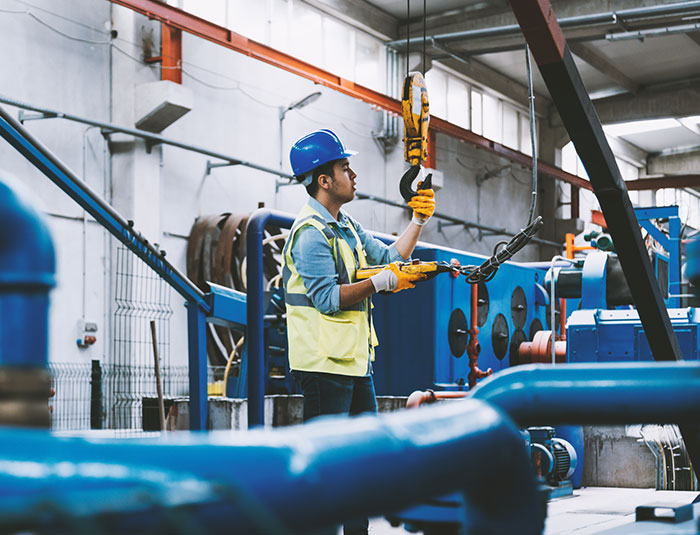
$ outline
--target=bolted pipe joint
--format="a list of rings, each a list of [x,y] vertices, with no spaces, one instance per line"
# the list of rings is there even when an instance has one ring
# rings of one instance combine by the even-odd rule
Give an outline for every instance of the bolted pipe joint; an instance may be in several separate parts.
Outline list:
[[[24,425],[49,427],[49,414],[46,402],[50,392],[50,377],[46,369],[48,360],[48,317],[49,293],[55,284],[55,259],[53,243],[47,226],[39,212],[33,206],[29,193],[16,180],[0,177],[0,389],[4,395],[0,403],[0,423],[8,425]]]

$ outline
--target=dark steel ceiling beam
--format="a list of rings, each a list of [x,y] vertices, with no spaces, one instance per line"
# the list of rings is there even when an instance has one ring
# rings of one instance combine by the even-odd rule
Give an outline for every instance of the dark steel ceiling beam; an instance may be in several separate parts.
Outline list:
[[[597,115],[548,0],[511,0],[511,5],[562,120],[586,169],[616,245],[617,251],[655,359],[660,360],[680,360],[680,350],[646,251],[625,183],[621,176]]]
[[[625,185],[595,110],[583,83],[565,39],[548,0],[511,0],[511,6],[566,128],[587,171],[605,218],[643,326],[654,360],[682,360],[680,349],[639,229],[639,225]],[[680,428],[692,462],[697,466],[700,462],[700,437],[698,425],[685,425]]]
[[[700,114],[700,78],[695,76],[687,79],[639,87],[636,94],[624,93],[595,99],[595,108],[601,122],[605,124],[672,117],[685,117]],[[555,114],[550,114],[550,127],[562,126],[562,120]]]

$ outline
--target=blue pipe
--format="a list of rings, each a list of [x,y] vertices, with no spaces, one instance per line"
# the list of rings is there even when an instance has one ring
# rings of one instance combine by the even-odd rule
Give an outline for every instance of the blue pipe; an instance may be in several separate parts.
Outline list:
[[[655,362],[651,363],[610,363],[518,366],[500,372],[483,381],[472,391],[471,398],[484,400],[503,410],[521,426],[570,424],[693,423],[700,421],[700,362],[681,362],[673,363]]]
[[[29,193],[24,193],[22,184],[6,179],[0,179],[0,365],[47,367],[48,360],[48,318],[49,292],[55,285],[55,259],[53,243],[46,224],[31,202]]]
[[[441,494],[462,491],[468,506],[470,528],[485,534],[521,533],[536,534],[543,530],[545,506],[540,500],[525,443],[515,425],[498,410],[481,401],[468,400],[458,403],[385,415],[354,418],[327,417],[305,425],[270,431],[187,433],[170,434],[167,440],[118,440],[104,441],[53,437],[49,433],[24,430],[0,430],[0,532],[10,527],[56,534],[62,525],[100,533],[211,533],[215,528],[246,535],[265,533],[307,534],[357,517],[387,514]]]
[[[263,286],[263,233],[265,226],[269,224],[284,228],[291,228],[294,218],[288,214],[264,209],[257,209],[251,216],[248,221],[246,233],[247,274],[247,329],[246,334],[248,346],[248,428],[264,424],[265,367],[264,362],[264,332],[263,317],[264,313]]]

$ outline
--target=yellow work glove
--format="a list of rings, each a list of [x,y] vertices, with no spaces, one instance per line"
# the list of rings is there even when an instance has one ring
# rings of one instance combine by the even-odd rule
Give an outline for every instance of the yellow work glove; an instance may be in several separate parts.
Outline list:
[[[385,270],[390,270],[397,276],[397,282],[395,287],[392,291],[395,293],[405,289],[414,288],[416,282],[424,280],[427,278],[427,274],[423,273],[407,273],[400,270],[398,261],[385,266]]]
[[[409,207],[413,209],[413,217],[412,222],[420,226],[424,225],[433,214],[435,209],[434,189],[418,189],[417,194],[413,196],[409,202],[407,203]]]

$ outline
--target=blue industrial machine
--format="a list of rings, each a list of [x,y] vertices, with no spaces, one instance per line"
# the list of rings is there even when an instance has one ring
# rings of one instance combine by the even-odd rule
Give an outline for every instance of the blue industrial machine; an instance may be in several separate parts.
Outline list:
[[[567,319],[566,362],[576,362],[653,361],[653,356],[638,313],[632,306],[633,302],[615,255],[597,251],[588,254],[581,265],[556,270],[554,277],[557,296],[571,298],[570,314]],[[680,249],[680,220],[677,206],[641,208],[635,210],[641,226],[664,248],[667,255],[654,250],[652,259],[662,293],[669,308],[668,313],[684,359],[698,359],[700,355],[700,338],[697,333],[700,326],[700,310],[692,307],[678,308],[681,302]],[[663,220],[667,226],[667,234],[653,224],[653,220]]]
[[[527,431],[533,464],[538,477],[542,481],[549,487],[549,495],[551,499],[573,494],[573,486],[571,479],[578,465],[578,455],[573,445],[564,439],[556,437],[556,430],[552,427],[529,427]]]
[[[471,320],[470,301],[472,287],[463,277],[455,278],[448,275],[441,275],[420,284],[410,291],[374,298],[374,320],[380,342],[374,366],[376,393],[387,395],[407,395],[416,389],[467,390],[470,358],[466,355]],[[521,343],[532,339],[535,333],[547,327],[547,309],[548,299],[542,285],[545,271],[513,263],[506,263],[501,266],[493,279],[478,285],[477,325],[480,348],[477,365],[483,370],[490,368],[495,372],[519,363],[518,351]],[[486,257],[440,247],[416,248],[414,256],[425,261],[458,261],[460,265],[480,265]]]
[[[587,362],[652,361],[653,359],[647,338],[636,310],[629,309],[625,310],[589,309],[574,311],[567,322],[567,362]],[[678,340],[684,360],[696,360],[700,354],[700,339],[698,331],[700,324],[700,309],[690,307],[683,309],[668,309],[672,326]]]

